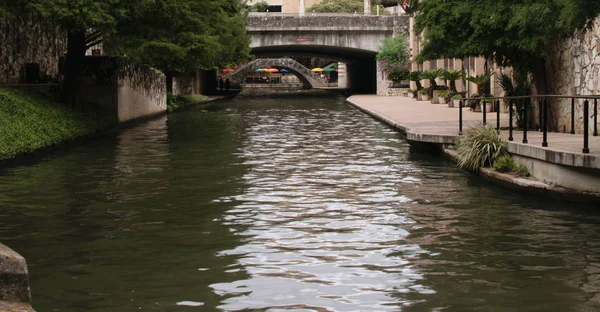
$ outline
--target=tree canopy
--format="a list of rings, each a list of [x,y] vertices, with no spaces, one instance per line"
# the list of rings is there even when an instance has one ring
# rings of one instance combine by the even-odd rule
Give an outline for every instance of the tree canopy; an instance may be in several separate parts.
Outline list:
[[[243,4],[238,0],[162,0],[150,4],[137,11],[132,17],[118,25],[116,33],[108,41],[108,53],[115,55],[125,55],[139,61],[149,64],[166,72],[191,71],[198,69],[208,69],[235,64],[245,61],[249,58],[249,37],[246,33],[246,16],[242,12]]]
[[[364,0],[322,0],[321,2],[310,7],[306,9],[306,12],[327,13],[364,13]],[[374,0],[372,3],[372,12],[376,12],[376,5]],[[385,14],[386,12],[383,7],[380,7],[380,13]]]
[[[421,62],[428,59],[451,58],[463,58],[469,56],[482,56],[494,59],[499,65],[510,66],[529,72],[538,73],[543,65],[543,59],[548,55],[549,49],[554,41],[572,35],[576,29],[581,29],[592,24],[593,19],[600,13],[600,0],[532,0],[528,1],[514,0],[424,0],[419,3],[415,13],[417,32],[425,34],[421,51],[416,60]]]

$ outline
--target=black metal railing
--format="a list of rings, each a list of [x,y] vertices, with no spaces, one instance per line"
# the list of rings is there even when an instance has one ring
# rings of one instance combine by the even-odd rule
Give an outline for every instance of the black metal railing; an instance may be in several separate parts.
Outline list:
[[[477,100],[481,106],[483,117],[483,124],[487,124],[487,116],[486,105],[496,103],[496,128],[499,133],[500,129],[500,105],[502,100],[509,105],[509,141],[514,141],[513,130],[514,132],[514,109],[515,101],[529,99],[533,106],[537,101],[540,112],[540,129],[543,133],[542,146],[548,148],[548,116],[551,103],[551,99],[571,99],[571,126],[570,133],[575,135],[575,126],[576,104],[577,100],[583,101],[583,144],[582,153],[589,153],[590,105],[590,100],[593,100],[593,136],[598,136],[598,102],[600,96],[572,96],[550,95],[537,95],[533,96],[518,96],[500,97],[468,98],[462,99],[459,106],[459,134],[462,135],[463,131],[463,108],[465,103],[469,103]],[[522,143],[528,144],[528,132],[529,118],[528,113],[529,109],[523,109],[523,118],[522,123],[523,129],[523,134]]]

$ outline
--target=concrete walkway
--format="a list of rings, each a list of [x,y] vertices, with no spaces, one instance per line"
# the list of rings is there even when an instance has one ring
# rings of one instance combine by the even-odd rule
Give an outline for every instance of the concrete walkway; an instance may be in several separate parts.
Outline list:
[[[379,119],[391,126],[406,133],[407,139],[412,141],[445,144],[453,144],[458,136],[459,124],[459,108],[449,108],[447,104],[432,104],[427,101],[418,101],[405,97],[388,97],[373,95],[356,95],[346,99],[354,106]],[[582,154],[583,142],[583,135],[555,133],[548,133],[548,147],[542,147],[542,132],[528,131],[528,144],[522,144],[522,132],[514,131],[514,141],[508,143],[508,148],[511,153],[552,163],[576,167],[600,169],[600,137],[595,137],[590,134],[589,141],[590,154]],[[463,107],[463,132],[475,125],[482,123],[483,116],[482,112],[472,112]],[[496,113],[487,113],[488,124],[496,127]],[[508,127],[509,114],[501,114],[500,123],[501,127]],[[508,131],[501,131],[501,135],[508,139]]]

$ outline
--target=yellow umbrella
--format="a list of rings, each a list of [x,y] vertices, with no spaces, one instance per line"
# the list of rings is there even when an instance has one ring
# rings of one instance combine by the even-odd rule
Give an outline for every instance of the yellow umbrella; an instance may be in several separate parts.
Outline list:
[[[315,68],[311,69],[311,72],[321,72],[324,70],[321,68]]]

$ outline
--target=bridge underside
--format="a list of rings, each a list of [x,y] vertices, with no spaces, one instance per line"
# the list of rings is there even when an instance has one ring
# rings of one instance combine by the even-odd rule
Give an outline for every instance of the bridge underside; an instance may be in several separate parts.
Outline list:
[[[336,61],[346,63],[346,74],[348,78],[348,88],[354,93],[377,93],[377,78],[376,53],[372,51],[348,48],[342,48],[334,46],[314,45],[299,44],[297,45],[283,45],[275,46],[253,47],[252,53],[258,57],[307,56],[333,60]]]

